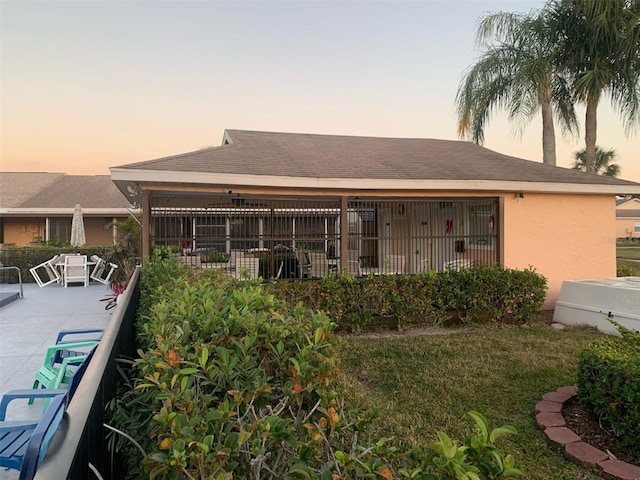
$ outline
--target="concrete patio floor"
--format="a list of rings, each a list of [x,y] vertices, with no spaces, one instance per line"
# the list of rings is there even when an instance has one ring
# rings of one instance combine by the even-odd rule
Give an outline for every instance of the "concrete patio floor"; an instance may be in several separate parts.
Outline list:
[[[53,345],[60,330],[87,328],[106,328],[114,310],[105,311],[105,302],[99,300],[109,295],[109,290],[104,284],[92,283],[87,287],[70,285],[66,288],[55,284],[40,288],[35,284],[24,284],[24,298],[16,300],[0,308],[0,396],[10,390],[31,388],[35,374],[42,363],[47,345]],[[28,405],[26,400],[14,400],[9,406],[6,419],[15,420],[41,418],[43,410],[43,400],[36,400],[33,405]],[[17,480],[20,472],[0,468],[0,480]],[[19,284],[1,284],[0,293],[19,291]]]
[[[55,284],[40,288],[35,284],[24,284],[24,298],[16,300],[0,308],[0,395],[15,389],[28,389],[32,387],[35,374],[42,363],[47,345],[53,345],[60,330],[87,328],[106,328],[114,310],[105,310],[105,303],[99,300],[109,295],[110,291],[105,285],[93,282],[87,287],[70,285],[66,288]],[[43,411],[43,400],[36,400],[33,405],[28,405],[26,400],[15,400],[9,406],[6,419],[15,420],[41,418]],[[0,468],[0,480],[17,480],[20,472]],[[19,292],[19,284],[1,284],[0,293]]]
[[[99,300],[109,295],[109,290],[104,284],[92,283],[87,287],[71,285],[67,288],[55,284],[40,288],[35,284],[24,284],[24,298],[16,300],[0,308],[0,395],[14,389],[31,388],[35,374],[43,360],[46,347],[55,343],[57,334],[60,330],[86,328],[105,328],[110,320],[113,310],[105,311],[105,302]],[[31,406],[19,400],[11,403],[6,417],[12,420],[38,418],[42,415],[42,400],[38,400]],[[18,284],[0,285],[0,292],[17,292],[19,288]]]

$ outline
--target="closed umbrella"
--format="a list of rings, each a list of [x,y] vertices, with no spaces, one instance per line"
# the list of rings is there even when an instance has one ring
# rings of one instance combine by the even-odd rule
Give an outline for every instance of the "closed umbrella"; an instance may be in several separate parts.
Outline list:
[[[86,240],[85,231],[81,207],[80,204],[76,204],[75,206],[71,229],[70,242],[74,247],[78,247],[86,244]]]

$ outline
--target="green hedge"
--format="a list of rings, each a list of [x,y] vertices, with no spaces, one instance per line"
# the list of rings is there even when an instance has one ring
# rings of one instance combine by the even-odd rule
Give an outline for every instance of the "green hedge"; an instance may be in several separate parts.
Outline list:
[[[509,425],[491,431],[484,417],[476,412],[469,412],[477,428],[461,445],[440,431],[436,443],[401,452],[386,439],[371,438],[369,427],[376,417],[375,410],[361,411],[348,407],[335,379],[339,371],[334,352],[333,324],[324,313],[307,310],[299,303],[294,307],[264,291],[257,281],[234,280],[221,271],[189,269],[178,264],[174,258],[158,258],[144,266],[141,285],[142,304],[138,322],[139,359],[135,360],[128,389],[119,393],[109,409],[110,421],[134,437],[145,453],[131,449],[131,443],[122,441],[122,448],[131,455],[127,479],[305,479],[312,480],[409,478],[419,480],[462,478],[483,480],[522,477],[511,455],[503,455],[493,443],[501,436],[516,433]]]
[[[56,255],[67,253],[77,253],[89,256],[96,254],[100,256],[104,256],[108,250],[113,249],[113,246],[90,246],[75,248],[71,246],[60,247],[44,246],[14,247],[3,247],[0,251],[0,262],[4,266],[15,266],[20,269],[23,283],[35,283],[35,280],[28,269],[40,264]],[[4,272],[0,272],[0,283],[17,283],[18,280],[16,271],[8,271]]]
[[[546,279],[532,269],[522,270],[508,269],[495,266],[482,266],[477,268],[440,272],[431,271],[416,275],[382,275],[357,278],[351,275],[328,276],[317,281],[275,282],[268,285],[267,290],[290,303],[301,301],[309,308],[327,312],[341,330],[359,331],[381,317],[392,317],[399,327],[414,325],[439,325],[449,321],[461,321],[468,324],[490,321],[501,322],[506,321],[523,322],[539,313],[546,296]]]
[[[585,405],[607,425],[612,429],[624,445],[640,453],[640,446],[637,441],[640,437],[640,336],[624,330],[623,337],[604,337],[593,342],[581,353],[578,369],[578,398]]]

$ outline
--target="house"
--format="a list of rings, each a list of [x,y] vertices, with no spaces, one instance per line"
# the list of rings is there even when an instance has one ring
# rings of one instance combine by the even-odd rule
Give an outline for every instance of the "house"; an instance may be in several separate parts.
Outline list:
[[[548,307],[555,304],[563,279],[615,276],[615,196],[640,193],[640,184],[548,165],[504,155],[468,142],[431,139],[382,138],[226,130],[221,146],[112,168],[111,177],[122,193],[143,206],[143,256],[148,255],[154,246],[165,245],[191,253],[242,251],[267,257],[260,274],[273,277],[282,270],[277,253],[283,249],[321,252],[338,271],[347,270],[348,261],[357,262],[364,272],[385,272],[408,273],[497,263],[506,267],[521,269],[532,267],[549,279]]]
[[[54,241],[65,243],[70,240],[71,223],[75,205],[80,204],[82,208],[87,245],[104,245],[115,244],[116,232],[112,226],[114,221],[121,221],[129,217],[131,206],[128,199],[116,188],[108,175],[87,176],[58,173],[30,172],[0,172],[0,244],[22,246],[35,242]]]
[[[640,238],[640,198],[625,198],[616,200],[616,238]]]

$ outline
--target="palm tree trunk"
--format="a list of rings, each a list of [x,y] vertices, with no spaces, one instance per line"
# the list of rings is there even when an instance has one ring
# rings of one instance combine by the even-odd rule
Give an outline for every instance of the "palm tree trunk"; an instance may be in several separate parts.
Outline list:
[[[543,163],[549,165],[556,166],[556,146],[554,125],[552,108],[550,99],[551,95],[550,90],[541,102],[542,124],[543,122],[542,132]]]
[[[594,98],[589,98],[586,105],[585,124],[585,171],[589,173],[597,173],[596,164],[596,147],[597,125],[597,115],[598,97]]]

